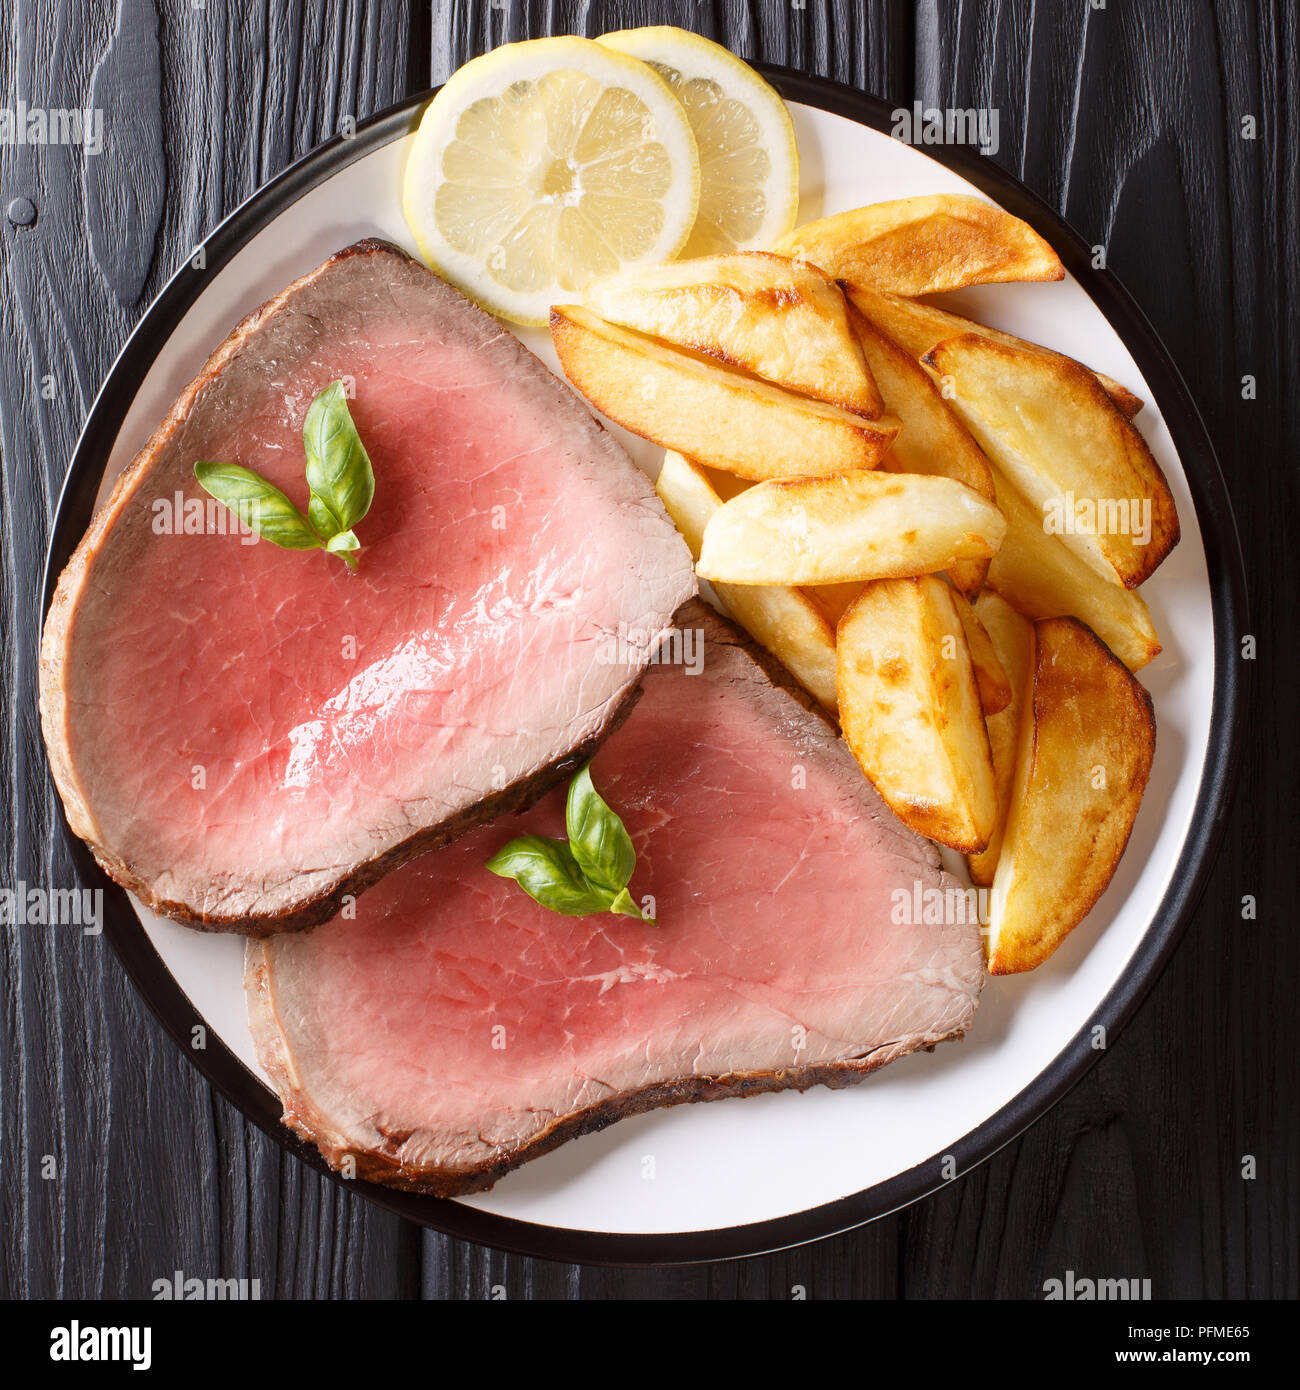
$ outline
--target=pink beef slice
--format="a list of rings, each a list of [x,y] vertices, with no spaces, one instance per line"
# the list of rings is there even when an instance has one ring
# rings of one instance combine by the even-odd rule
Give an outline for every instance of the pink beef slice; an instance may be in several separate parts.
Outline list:
[[[155,909],[195,925],[260,933],[316,924],[396,865],[545,790],[599,743],[629,706],[643,666],[694,586],[689,554],[643,475],[564,384],[495,321],[394,246],[367,240],[342,250],[245,319],[209,360],[121,479],[61,577],[43,634],[40,708],[50,759],[70,823],[109,873]],[[207,501],[192,475],[196,460],[233,461],[261,472],[306,510],[302,422],[314,395],[339,377],[355,384],[351,410],[377,476],[373,508],[356,529],[363,545],[357,574],[323,551],[290,551],[221,531],[220,515],[208,534],[157,534],[175,495]]]
[[[902,1055],[960,1035],[970,1026],[984,976],[979,926],[956,910],[943,925],[897,922],[895,892],[958,889],[930,844],[902,826],[880,800],[831,726],[781,683],[724,621],[694,604],[683,621],[709,633],[702,675],[664,664],[647,671],[642,701],[593,759],[594,784],[624,820],[637,850],[634,896],[652,895],[658,926],[608,914],[573,919],[545,910],[483,865],[505,842],[522,833],[563,834],[563,791],[403,868],[358,902],[354,921],[339,918],[309,933],[248,942],[246,979],[251,1024],[260,1057],[283,1102],[285,1121],[337,1167],[351,1154],[360,1175],[396,1187],[447,1196],[485,1188],[516,1165],[621,1117],[665,1105],[818,1084],[844,1086]]]

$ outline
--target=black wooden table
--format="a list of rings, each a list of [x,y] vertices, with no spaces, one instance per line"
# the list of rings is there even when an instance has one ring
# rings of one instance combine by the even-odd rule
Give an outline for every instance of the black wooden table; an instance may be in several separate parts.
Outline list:
[[[423,1233],[308,1172],[212,1092],[139,1003],[103,942],[66,929],[6,929],[0,1080],[0,1295],[35,1297],[148,1297],[153,1280],[172,1276],[259,1278],[263,1297],[483,1298],[502,1288],[509,1297],[791,1297],[1032,1297],[1064,1269],[1151,1279],[1155,1297],[1297,1297],[1300,1061],[1291,1028],[1300,957],[1293,874],[1297,859],[1296,455],[1300,440],[1300,195],[1293,133],[1300,121],[1297,16],[1289,0],[963,0],[626,0],[319,0],[12,0],[0,13],[3,106],[102,107],[118,138],[93,162],[70,146],[0,146],[0,344],[3,781],[0,884],[72,882],[37,728],[34,675],[41,565],[52,512],[78,430],[114,356],[150,299],[214,223],[284,166],[358,117],[440,81],[462,61],[504,40],[668,22],[699,29],[744,55],[831,76],[897,103],[1000,109],[1000,161],[1067,216],[1135,294],[1178,361],[1216,442],[1236,509],[1250,582],[1255,701],[1239,792],[1221,858],[1193,926],[1136,1020],[1065,1102],[992,1161],[911,1210],[815,1246],[744,1263],[670,1271],[602,1271],[509,1257]]]

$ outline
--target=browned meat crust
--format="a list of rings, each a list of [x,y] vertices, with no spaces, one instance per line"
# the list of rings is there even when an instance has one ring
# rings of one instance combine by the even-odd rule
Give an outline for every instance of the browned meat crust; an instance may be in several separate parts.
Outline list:
[[[621,1119],[663,1107],[823,1085],[836,1090],[852,1085],[893,1060],[963,1036],[964,1028],[913,1036],[875,1048],[861,1057],[822,1065],[682,1078],[613,1096],[583,1111],[557,1117],[552,1126],[533,1141],[472,1171],[429,1170],[401,1163],[386,1153],[339,1147],[336,1127],[300,1088],[294,1064],[287,1051],[262,947],[253,947],[248,951],[245,980],[250,1026],[259,1056],[285,1106],[283,1123],[317,1148],[336,1170],[350,1159],[357,1177],[397,1189],[446,1198],[486,1190],[512,1170],[575,1139],[600,1130]],[[746,632],[697,598],[685,603],[674,618],[677,627],[705,626],[711,645],[735,645],[752,658],[770,682],[792,696],[804,708],[834,728],[823,707],[796,683],[790,673],[769,653],[756,645]],[[936,868],[941,860],[933,845],[921,840],[925,861]],[[396,1132],[388,1136],[395,1149],[410,1136]]]
[[[282,910],[252,919],[199,911],[191,904],[160,897],[129,863],[97,840],[96,823],[87,804],[67,738],[68,709],[63,680],[63,662],[80,593],[88,580],[90,566],[110,528],[148,475],[149,467],[187,417],[200,394],[261,326],[300,292],[343,261],[368,254],[407,255],[389,242],[369,237],[344,248],[246,316],[211,355],[200,372],[184,390],[142,450],[124,470],[61,575],[47,615],[40,651],[40,716],[51,768],[71,829],[86,842],[106,873],[155,911],[200,929],[229,931],[256,936],[311,928],[337,915],[347,900],[368,888],[397,867],[506,812],[524,809],[580,766],[628,715],[640,692],[633,688],[610,714],[603,729],[574,750],[441,823],[419,829],[400,845],[359,864],[325,896],[286,904]]]
[[[875,1049],[861,1058],[821,1066],[684,1078],[615,1096],[581,1112],[559,1117],[549,1130],[531,1142],[477,1170],[453,1172],[413,1168],[378,1152],[357,1152],[332,1145],[327,1137],[333,1129],[294,1088],[292,1064],[283,1049],[283,1037],[277,1019],[260,947],[250,959],[246,980],[250,1022],[259,1054],[281,1096],[293,1094],[295,1108],[286,1108],[283,1123],[318,1148],[332,1167],[339,1170],[350,1158],[356,1177],[404,1191],[440,1197],[452,1197],[487,1190],[510,1171],[575,1139],[601,1130],[619,1120],[659,1108],[734,1097],[739,1098],[791,1089],[803,1092],[816,1084],[839,1090],[860,1081],[887,1063],[913,1052],[932,1050],[938,1043],[963,1037],[962,1031],[911,1038]],[[390,1137],[396,1146],[408,1136],[396,1133]]]

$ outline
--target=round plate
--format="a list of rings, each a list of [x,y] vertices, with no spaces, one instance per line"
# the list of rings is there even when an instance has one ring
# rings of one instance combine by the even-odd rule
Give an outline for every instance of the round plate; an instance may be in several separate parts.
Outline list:
[[[1144,590],[1166,649],[1141,675],[1155,702],[1160,735],[1151,780],[1125,859],[1104,899],[1047,964],[1030,975],[988,982],[972,1033],[962,1042],[902,1059],[854,1089],[759,1096],[739,1103],[686,1106],[629,1119],[525,1166],[488,1193],[457,1201],[422,1198],[359,1182],[347,1184],[389,1210],[450,1234],[526,1254],[575,1261],[660,1264],[723,1258],[772,1250],[844,1230],[914,1201],[993,1154],[1058,1100],[1100,1055],[1095,1040],[1112,1041],[1165,964],[1200,895],[1217,844],[1240,731],[1237,651],[1245,593],[1234,523],[1213,451],[1186,389],[1144,318],[1110,273],[1091,269],[1091,249],[1020,183],[971,150],[941,146],[927,154],[889,138],[890,108],[849,89],[782,70],[764,69],[792,106],[803,159],[803,219],[875,201],[922,193],[978,190],[1037,228],[1058,251],[1070,274],[1064,283],[981,287],[950,298],[959,310],[1078,357],[1135,389],[1147,403],[1137,422],[1169,479],[1182,521],[1182,542]],[[45,599],[105,491],[215,345],[244,314],[339,247],[376,233],[412,249],[398,201],[404,148],[427,94],[408,101],[321,148],[274,180],[222,224],[167,286],[130,338],[90,413],[62,495],[47,566]],[[105,889],[107,936],[141,994],[202,1073],[245,1114],[305,1162],[328,1173],[318,1154],[279,1125],[280,1106],[257,1065],[244,1012],[239,938],[191,931],[142,911],[98,870],[83,844],[72,843],[85,882]],[[638,460],[653,470],[659,451],[623,435]],[[524,336],[554,366],[546,334]],[[209,1035],[204,1051],[188,1046],[200,1022]]]

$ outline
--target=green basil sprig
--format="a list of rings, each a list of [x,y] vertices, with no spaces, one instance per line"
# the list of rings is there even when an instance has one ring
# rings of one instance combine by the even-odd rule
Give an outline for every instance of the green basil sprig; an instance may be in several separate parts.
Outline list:
[[[286,549],[323,549],[342,558],[350,570],[356,570],[360,543],[353,529],[366,515],[373,500],[375,483],[372,465],[350,414],[342,381],[333,381],[314,398],[304,422],[305,473],[310,493],[307,516],[279,489],[252,470],[230,463],[196,462],[194,472],[201,487],[233,511],[264,538]]]
[[[653,925],[656,919],[644,915],[626,888],[635,869],[635,849],[621,819],[595,791],[588,762],[571,782],[566,803],[566,841],[529,835],[512,840],[486,863],[492,873],[515,880],[540,905],[565,915],[583,916],[604,912],[630,916]]]
[[[284,548],[297,549],[320,548],[321,539],[295,504],[279,489],[255,472],[236,464],[199,461],[195,466],[195,474],[201,486],[239,516],[240,520],[256,529],[263,537]]]

